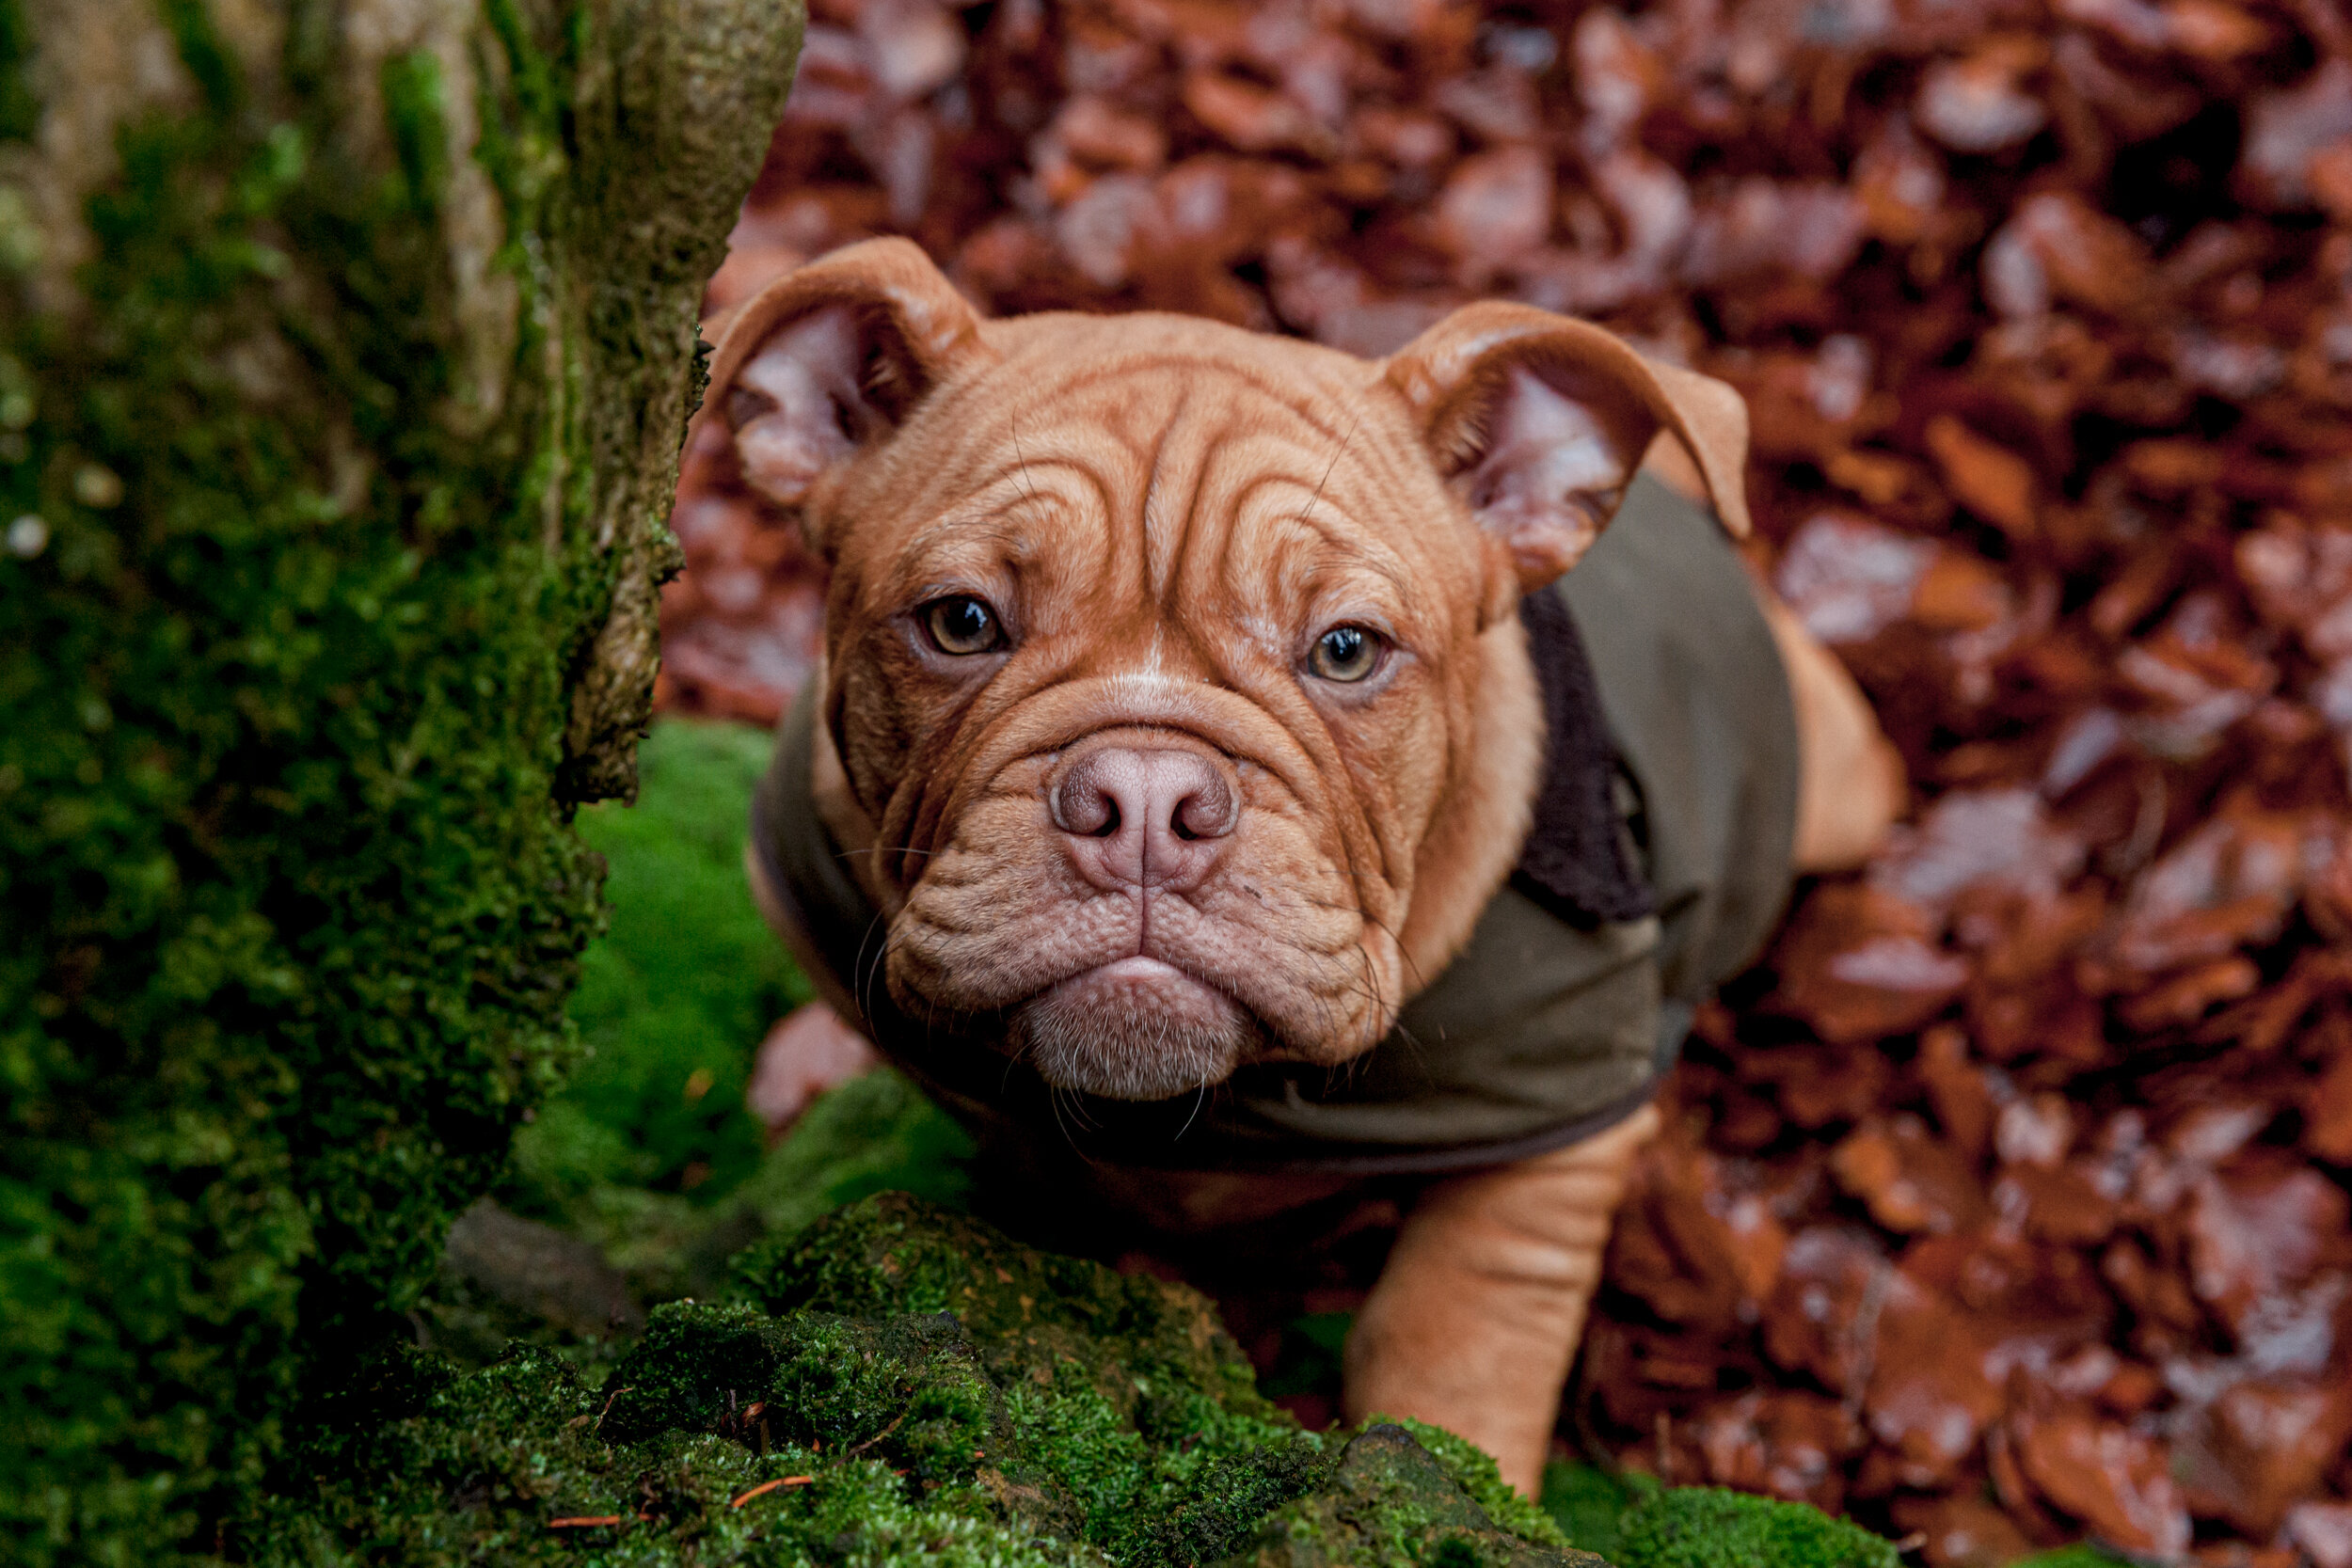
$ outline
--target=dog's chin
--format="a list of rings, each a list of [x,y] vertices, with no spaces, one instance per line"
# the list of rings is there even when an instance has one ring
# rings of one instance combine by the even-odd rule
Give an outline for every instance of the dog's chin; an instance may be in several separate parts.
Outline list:
[[[1215,1085],[1231,1074],[1257,1032],[1248,1015],[1223,993],[1163,961],[1136,957],[1117,960],[1061,981],[1020,1007],[1011,1019],[1011,1042],[1051,1085],[1109,1099],[1141,1101],[1165,1100]]]

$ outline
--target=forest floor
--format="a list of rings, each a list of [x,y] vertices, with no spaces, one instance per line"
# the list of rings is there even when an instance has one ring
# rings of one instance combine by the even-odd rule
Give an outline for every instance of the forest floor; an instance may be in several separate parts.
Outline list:
[[[1863,874],[1801,887],[1782,939],[1702,1020],[1619,1230],[1563,1429],[1564,1445],[1661,1474],[1804,1498],[1907,1537],[1931,1564],[1993,1563],[2086,1534],[2156,1559],[2352,1568],[2352,29],[2335,0],[1669,0],[1632,12],[1562,2],[1483,8],[1422,0],[818,1],[789,113],[707,303],[712,323],[794,261],[870,233],[911,234],[990,310],[1174,309],[1381,354],[1462,301],[1498,294],[1592,317],[1747,394],[1758,565],[1861,680],[1908,759],[1917,794],[1907,824]],[[770,723],[814,657],[822,584],[787,524],[755,508],[707,441],[691,450],[674,523],[690,564],[664,597],[664,706]],[[1236,1323],[1263,1363],[1300,1368],[1349,1302],[1338,1287],[1288,1320]],[[750,1156],[739,1127],[702,1177]]]

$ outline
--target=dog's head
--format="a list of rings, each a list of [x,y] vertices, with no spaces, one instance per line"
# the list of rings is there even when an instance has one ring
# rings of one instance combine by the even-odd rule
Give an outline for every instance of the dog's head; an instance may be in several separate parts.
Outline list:
[[[737,315],[716,355],[707,408],[729,424],[748,483],[795,514],[829,568],[820,798],[889,922],[885,978],[915,1018],[999,1017],[1050,1083],[1120,1099],[1162,1099],[1218,1081],[1246,1060],[1343,1061],[1379,1040],[1406,997],[1453,956],[1518,854],[1543,759],[1540,709],[1516,603],[1569,568],[1598,535],[1653,436],[1669,430],[1688,447],[1727,522],[1742,531],[1743,409],[1727,387],[1645,358],[1594,326],[1507,303],[1467,307],[1384,362],[1181,317],[1045,315],[983,322],[912,244],[888,239],[847,248],[780,279]]]

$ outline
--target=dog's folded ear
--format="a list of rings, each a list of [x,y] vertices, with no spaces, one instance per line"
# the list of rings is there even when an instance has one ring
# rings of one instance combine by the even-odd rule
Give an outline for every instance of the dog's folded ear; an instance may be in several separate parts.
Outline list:
[[[886,238],[847,246],[780,277],[745,304],[729,323],[713,356],[705,405],[728,425],[746,482],[753,489],[787,509],[799,508],[823,478],[866,446],[885,439],[928,393],[957,368],[990,352],[980,339],[980,317],[916,245],[903,239]]]
[[[1746,406],[1733,388],[1703,374],[1649,360],[1598,326],[1523,305],[1491,302],[1465,307],[1445,318],[1383,363],[1385,380],[1408,404],[1441,476],[1506,552],[1521,591],[1531,591],[1567,571],[1598,536],[1621,501],[1625,486],[1659,431],[1670,431],[1691,451],[1725,528],[1742,537],[1750,529],[1741,483],[1747,438]]]

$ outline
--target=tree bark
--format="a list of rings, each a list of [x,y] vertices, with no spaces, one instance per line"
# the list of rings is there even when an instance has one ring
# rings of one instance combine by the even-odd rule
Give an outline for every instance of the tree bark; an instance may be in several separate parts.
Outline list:
[[[211,1548],[318,1378],[381,1335],[430,1276],[448,1220],[496,1179],[512,1127],[561,1071],[576,956],[600,922],[599,866],[568,830],[577,801],[629,795],[655,670],[656,589],[678,559],[663,522],[685,421],[700,388],[696,305],[781,112],[801,40],[797,0],[0,0],[0,1524],[38,1561],[154,1559]]]

